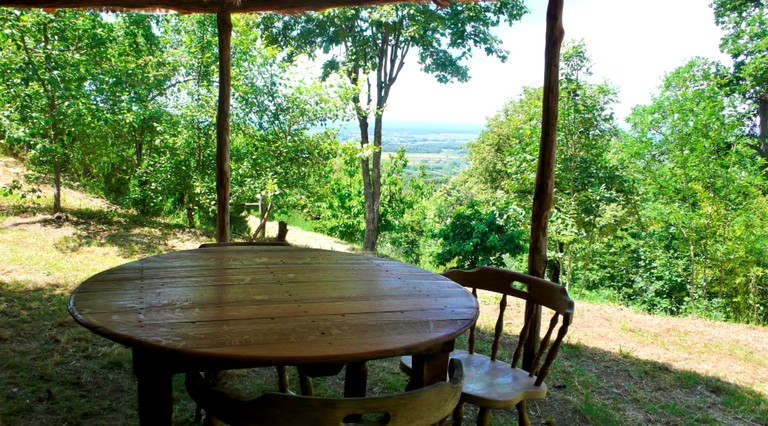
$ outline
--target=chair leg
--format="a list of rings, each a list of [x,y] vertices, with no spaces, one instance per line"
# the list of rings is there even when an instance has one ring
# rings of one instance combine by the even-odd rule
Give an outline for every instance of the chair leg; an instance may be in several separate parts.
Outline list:
[[[289,383],[286,366],[282,365],[278,365],[276,368],[278,376],[278,384],[279,392],[284,393],[289,393]]]
[[[314,394],[312,378],[300,367],[298,368],[300,385],[301,391],[302,396],[313,396]]]
[[[206,415],[204,419],[203,420],[203,426],[224,426],[224,423],[217,419],[213,417]]]
[[[480,407],[478,416],[477,421],[477,425],[480,426],[490,426],[491,418],[491,410],[487,408],[481,407]]]
[[[519,423],[521,426],[529,426],[531,425],[530,421],[528,417],[527,409],[527,405],[525,400],[523,400],[516,405],[518,413]]]
[[[225,375],[225,371],[219,371],[215,370],[213,371],[208,371],[204,372],[204,383],[208,386],[214,386],[220,384],[223,380]],[[196,404],[194,419],[194,423],[200,423],[203,419],[201,406],[198,404]]]
[[[453,425],[456,426],[461,426],[463,420],[464,414],[464,402],[460,401],[456,407],[454,409],[452,415]]]

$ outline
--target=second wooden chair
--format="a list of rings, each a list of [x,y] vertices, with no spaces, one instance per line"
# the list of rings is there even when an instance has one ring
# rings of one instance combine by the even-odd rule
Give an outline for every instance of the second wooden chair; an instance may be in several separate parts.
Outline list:
[[[525,404],[525,400],[544,398],[548,392],[544,381],[571,323],[574,309],[574,304],[564,287],[546,280],[524,274],[497,268],[481,267],[470,271],[450,270],[442,275],[470,289],[477,299],[478,289],[497,293],[500,297],[490,356],[475,352],[476,334],[476,323],[470,330],[468,351],[453,351],[450,356],[463,362],[466,377],[461,401],[454,414],[454,425],[460,425],[463,417],[463,403],[470,403],[479,407],[478,425],[490,426],[491,410],[517,407],[520,424],[530,425]],[[501,338],[504,332],[504,315],[509,296],[526,301],[524,321],[511,363],[497,360]],[[553,312],[546,331],[531,361],[528,371],[519,368],[523,357],[524,345],[535,326],[536,312],[541,307],[547,307]],[[411,357],[402,357],[400,366],[402,371],[411,374]],[[515,288],[515,283],[521,284],[526,290]],[[553,340],[553,334],[559,322],[559,327]]]

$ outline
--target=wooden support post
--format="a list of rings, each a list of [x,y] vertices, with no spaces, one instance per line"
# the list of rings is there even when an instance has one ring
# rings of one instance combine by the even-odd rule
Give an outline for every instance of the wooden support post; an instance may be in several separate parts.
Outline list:
[[[528,261],[528,274],[544,278],[547,262],[547,234],[549,217],[554,199],[554,176],[559,100],[559,65],[560,53],[564,32],[562,22],[563,6],[564,0],[549,0],[547,12],[544,82],[542,110],[542,124],[540,146],[532,211],[531,232]],[[538,311],[524,349],[523,368],[529,370],[538,343],[540,330],[540,311]]]
[[[218,106],[216,121],[216,131],[217,137],[216,158],[217,225],[216,232],[217,242],[228,242],[230,221],[229,214],[230,192],[230,125],[229,121],[230,113],[231,81],[231,37],[232,29],[231,14],[225,11],[217,13],[218,44],[219,52],[219,83]]]
[[[283,221],[279,221],[278,224],[278,231],[276,239],[279,242],[285,242],[286,240],[288,229],[287,223]]]
[[[260,194],[258,195],[258,199],[259,217],[261,222],[265,222],[265,210],[264,197]],[[266,238],[266,226],[265,226],[261,228],[260,236],[259,234],[258,237],[265,238]]]

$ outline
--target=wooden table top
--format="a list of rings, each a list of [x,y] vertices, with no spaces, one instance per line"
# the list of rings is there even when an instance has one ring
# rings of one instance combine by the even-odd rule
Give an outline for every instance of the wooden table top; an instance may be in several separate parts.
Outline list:
[[[478,316],[478,303],[463,287],[439,275],[396,261],[340,252],[281,246],[224,246],[167,253],[125,264],[97,274],[82,283],[71,295],[68,309],[77,322],[96,333],[127,346],[204,359],[291,364],[375,359],[427,351],[440,343],[450,341],[466,330]]]

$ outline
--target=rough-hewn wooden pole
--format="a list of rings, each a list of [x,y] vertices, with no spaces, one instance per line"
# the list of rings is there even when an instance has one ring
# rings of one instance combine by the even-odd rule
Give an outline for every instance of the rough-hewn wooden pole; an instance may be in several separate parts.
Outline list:
[[[219,52],[219,83],[218,106],[216,121],[217,144],[216,149],[217,226],[216,231],[217,242],[229,242],[229,226],[230,222],[229,213],[230,189],[230,125],[229,121],[230,113],[231,81],[231,37],[232,29],[231,14],[225,11],[217,13],[218,44]]]
[[[528,260],[528,274],[544,278],[547,261],[547,235],[549,218],[554,199],[554,177],[559,98],[559,65],[560,53],[564,32],[562,22],[563,6],[564,0],[550,0],[548,5],[546,30],[545,59],[541,137],[532,213],[530,242]],[[539,320],[534,322],[536,326],[532,331],[524,349],[523,367],[527,368],[531,364],[539,336],[540,315],[540,311],[537,315]]]

